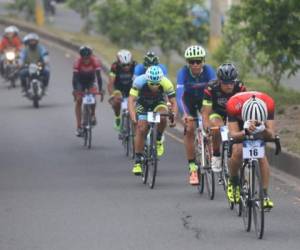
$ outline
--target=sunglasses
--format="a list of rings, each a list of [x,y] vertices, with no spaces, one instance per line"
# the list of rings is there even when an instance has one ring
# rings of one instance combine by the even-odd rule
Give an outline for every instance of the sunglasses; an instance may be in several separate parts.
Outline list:
[[[188,63],[192,65],[196,64],[199,65],[204,62],[202,61],[204,60],[189,60]]]
[[[147,83],[151,86],[158,86],[159,84],[160,83],[149,82]]]

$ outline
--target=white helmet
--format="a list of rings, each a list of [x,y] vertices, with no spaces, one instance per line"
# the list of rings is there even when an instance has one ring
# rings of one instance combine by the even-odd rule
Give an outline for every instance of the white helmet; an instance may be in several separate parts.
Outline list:
[[[122,49],[123,50],[121,50],[117,53],[117,57],[118,61],[122,64],[128,64],[132,62],[132,55],[130,51]]]
[[[243,105],[242,110],[242,119],[244,122],[250,120],[254,120],[259,122],[263,122],[267,120],[268,114],[266,103],[254,95],[246,101]]]
[[[4,31],[4,35],[6,36],[10,35],[9,36],[13,35],[12,36],[15,34],[15,26],[9,26],[5,28]]]
[[[189,47],[188,47],[185,52],[185,59],[190,59],[201,58],[205,58],[206,54],[206,53],[203,47],[199,45],[194,45]]]

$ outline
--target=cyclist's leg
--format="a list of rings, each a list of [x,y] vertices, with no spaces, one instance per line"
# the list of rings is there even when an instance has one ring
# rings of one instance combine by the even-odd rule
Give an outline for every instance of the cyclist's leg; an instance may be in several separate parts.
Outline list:
[[[223,119],[219,114],[215,113],[214,113],[209,116],[211,131],[212,137],[213,151],[212,164],[212,168],[214,172],[220,172],[221,170],[221,156],[220,151],[221,137],[220,130],[219,128],[224,125]]]
[[[160,123],[158,124],[157,129],[157,154],[159,157],[163,155],[164,153],[164,147],[162,138],[164,130],[165,130],[167,123],[167,118],[165,117],[161,117]],[[168,112],[168,108],[166,104],[167,103],[162,102],[158,104],[154,109],[155,112],[163,113],[167,113]]]
[[[73,90],[75,101],[75,109],[76,121],[76,125],[77,129],[80,129],[82,126],[81,122],[82,120],[82,96],[84,89],[84,87],[82,83],[77,83],[76,87],[75,85]]]
[[[274,205],[272,200],[270,198],[268,192],[269,183],[270,171],[269,163],[267,157],[265,156],[264,158],[260,159],[259,160],[260,168],[261,170],[262,182],[264,197],[264,207],[267,208],[273,208]]]
[[[121,122],[121,118],[120,114],[121,110],[122,96],[122,92],[119,90],[114,90],[112,96],[113,94],[113,98],[111,104],[115,115],[115,119],[114,124],[115,129],[119,130],[120,128]]]
[[[141,105],[137,103],[137,115],[138,121],[135,132],[135,162],[132,171],[135,175],[139,175],[143,172],[141,166],[144,148],[144,142],[146,134],[148,130],[148,126],[147,117],[146,115],[141,115],[141,113],[145,112],[146,109]]]

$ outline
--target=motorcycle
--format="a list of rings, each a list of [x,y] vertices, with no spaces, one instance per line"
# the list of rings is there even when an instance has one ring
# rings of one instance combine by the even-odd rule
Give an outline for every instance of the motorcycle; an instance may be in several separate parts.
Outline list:
[[[41,73],[43,68],[41,64],[30,63],[28,67],[29,71],[29,76],[27,84],[26,92],[25,94],[27,98],[33,101],[33,105],[35,108],[39,108],[39,102],[45,94],[44,89],[44,85]]]
[[[18,76],[17,55],[16,51],[13,49],[9,49],[4,52],[3,70],[4,74],[4,79],[10,82],[10,87],[15,88],[16,86],[16,81]]]

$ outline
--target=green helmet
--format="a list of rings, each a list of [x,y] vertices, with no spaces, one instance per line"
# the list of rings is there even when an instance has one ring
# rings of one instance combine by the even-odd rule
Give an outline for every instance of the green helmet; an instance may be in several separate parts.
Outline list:
[[[188,47],[185,52],[185,55],[184,55],[187,60],[190,59],[201,58],[205,58],[206,54],[206,53],[203,47],[198,45],[194,45],[189,47]]]

